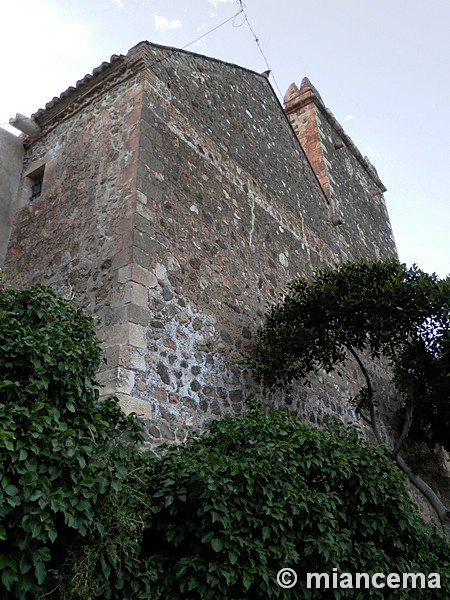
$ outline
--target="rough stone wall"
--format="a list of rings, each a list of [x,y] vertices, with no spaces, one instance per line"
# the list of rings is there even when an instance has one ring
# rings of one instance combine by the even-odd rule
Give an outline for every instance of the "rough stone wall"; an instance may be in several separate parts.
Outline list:
[[[129,362],[124,378],[127,383],[126,393],[151,406],[149,433],[154,443],[161,439],[182,440],[190,427],[201,427],[206,420],[230,410],[241,411],[245,397],[255,389],[244,360],[252,337],[268,306],[281,296],[287,282],[298,275],[310,277],[316,269],[351,258],[389,256],[396,254],[386,214],[379,213],[374,235],[374,216],[360,222],[358,234],[348,224],[337,228],[331,223],[329,206],[294,133],[266,79],[248,71],[187,53],[172,53],[169,60],[162,60],[170,51],[148,46],[146,93],[142,116],[142,132],[133,256],[139,266],[154,274],[146,306],[139,306],[141,339],[146,338],[135,363]],[[328,413],[352,414],[345,400],[356,393],[359,379],[351,368],[341,379],[323,374],[314,387],[283,398],[293,410],[318,423]],[[359,217],[351,207],[345,217],[351,222]],[[353,206],[351,200],[342,210]]]
[[[396,254],[396,249],[383,194],[385,188],[368,159],[363,157],[331,113],[325,106],[320,96],[306,77],[299,89],[292,83],[285,96],[286,113],[315,173],[329,204],[330,217],[344,233],[340,241],[342,245],[342,253],[350,259],[354,258],[355,247],[349,240],[358,240],[357,255],[368,258],[377,258]]]
[[[106,393],[117,393],[125,409],[138,411],[148,420],[148,437],[154,443],[183,440],[188,431],[225,412],[243,410],[245,397],[256,389],[244,362],[252,337],[268,306],[280,297],[288,281],[299,275],[310,277],[314,270],[356,257],[376,258],[396,254],[383,202],[368,193],[366,174],[351,152],[323,161],[333,172],[331,200],[327,200],[291,126],[265,77],[250,71],[197,55],[142,43],[124,57],[115,57],[35,116],[44,133],[27,147],[24,172],[45,161],[43,195],[18,212],[6,261],[14,273],[17,286],[43,281],[70,294],[100,318],[107,365],[100,375]],[[357,392],[356,374],[350,366],[341,378],[321,375],[310,390],[303,389],[282,399],[291,409],[318,423],[326,413],[352,414],[344,400]],[[337,131],[321,116],[316,130],[323,131],[325,148]],[[330,218],[330,202],[334,202],[345,223],[335,227]]]
[[[76,301],[98,317],[102,323],[99,333],[105,339],[118,334],[113,325],[120,320],[122,337],[130,334],[130,327],[123,314],[123,297],[118,293],[117,286],[123,253],[130,254],[135,210],[140,124],[143,87],[139,73],[124,71],[121,60],[117,59],[80,83],[75,90],[70,90],[59,99],[55,99],[35,116],[42,129],[42,136],[27,145],[21,182],[22,196],[29,197],[27,174],[37,165],[45,165],[42,195],[26,205],[17,213],[8,251],[6,265],[12,272],[14,285],[21,286],[45,283]]]
[[[24,152],[22,140],[10,133],[0,128],[0,265],[2,265],[6,255],[14,214],[18,209],[18,190],[20,177],[22,169]]]

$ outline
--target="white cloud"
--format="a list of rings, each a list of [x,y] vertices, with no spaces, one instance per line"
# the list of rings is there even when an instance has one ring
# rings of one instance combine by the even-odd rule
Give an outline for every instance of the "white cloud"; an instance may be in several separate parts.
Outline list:
[[[126,8],[125,7],[125,5],[123,1],[121,0],[109,0],[118,7],[122,9]]]
[[[352,114],[347,114],[346,116],[345,114],[343,121],[346,122],[350,121],[354,119],[354,115]]]
[[[224,4],[233,3],[236,1],[234,0],[209,0],[207,1],[215,7],[216,7],[220,4]]]
[[[176,29],[181,28],[182,24],[179,20],[175,19],[170,20],[166,17],[154,14],[154,26],[156,30],[161,31],[165,31],[169,29]]]

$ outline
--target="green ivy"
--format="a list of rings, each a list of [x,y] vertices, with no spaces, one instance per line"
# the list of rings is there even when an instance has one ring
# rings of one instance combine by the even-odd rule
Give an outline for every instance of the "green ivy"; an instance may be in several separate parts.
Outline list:
[[[148,480],[150,512],[143,541],[143,553],[157,574],[159,594],[155,591],[151,598],[230,600],[280,598],[330,598],[330,591],[315,591],[306,589],[306,572],[331,572],[335,566],[342,572],[439,572],[442,577],[439,599],[450,593],[448,552],[450,547],[434,530],[424,524],[405,492],[402,476],[392,468],[383,447],[370,448],[353,428],[334,423],[325,431],[313,429],[298,419],[291,419],[281,413],[261,411],[256,405],[244,416],[230,416],[212,423],[210,432],[179,447],[171,447],[153,468]],[[281,589],[276,582],[277,573],[283,566],[297,570],[299,582],[291,591]],[[372,590],[361,596],[354,590],[341,590],[341,598],[386,598],[386,590]],[[409,598],[409,592],[397,590],[395,598]],[[414,598],[433,597],[416,589]]]
[[[102,357],[92,318],[45,287],[0,291],[0,596],[1,600],[45,598],[50,600],[147,599],[233,600],[279,598],[330,598],[330,592],[305,589],[306,572],[331,572],[335,566],[341,572],[440,572],[442,587],[437,598],[449,597],[449,544],[423,523],[405,492],[401,475],[392,469],[382,447],[369,448],[354,429],[331,423],[327,431],[319,431],[281,413],[264,412],[256,403],[245,416],[232,416],[213,422],[209,432],[200,437],[190,437],[185,445],[163,449],[158,460],[137,448],[142,441],[142,426],[134,416],[125,416],[114,397],[100,402],[95,377]],[[282,566],[296,569],[300,580],[292,591],[280,589],[275,578]],[[358,591],[343,591],[335,598],[385,598],[389,595],[373,589],[362,597]],[[396,590],[395,598],[408,598],[411,592]],[[428,593],[414,590],[414,597],[433,598]]]
[[[139,548],[137,538],[134,542],[135,554],[129,549],[139,532],[137,500],[130,497],[129,488],[145,465],[146,457],[136,449],[143,438],[141,425],[133,415],[126,417],[113,397],[100,402],[95,377],[101,361],[101,349],[95,334],[95,323],[91,317],[47,288],[37,287],[23,290],[0,289],[0,491],[0,581],[5,591],[2,598],[29,599],[54,590],[51,598],[62,597],[63,589],[70,590],[71,597],[90,598],[76,583],[80,578],[82,560],[77,561],[74,552],[85,555],[94,548],[98,558],[89,562],[92,581],[96,580],[99,589],[127,578],[127,570],[136,572]],[[99,592],[102,598],[122,598],[115,592]]]

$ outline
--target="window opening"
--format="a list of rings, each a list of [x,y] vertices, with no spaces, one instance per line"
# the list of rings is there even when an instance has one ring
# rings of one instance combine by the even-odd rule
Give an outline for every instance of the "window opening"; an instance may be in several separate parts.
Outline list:
[[[30,177],[32,181],[31,190],[31,194],[29,198],[30,202],[34,200],[40,196],[42,192],[43,179],[44,175],[44,170],[43,168],[31,176]]]

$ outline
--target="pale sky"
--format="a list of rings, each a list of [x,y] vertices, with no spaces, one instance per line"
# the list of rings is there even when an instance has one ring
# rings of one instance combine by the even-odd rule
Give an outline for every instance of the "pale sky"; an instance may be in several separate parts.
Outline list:
[[[447,180],[450,169],[450,0],[375,0],[245,0],[243,12],[186,49],[262,72],[267,66],[248,24],[252,27],[273,73],[270,80],[279,96],[278,85],[283,95],[292,81],[298,85],[306,75],[318,90],[326,104],[363,154],[368,156],[388,190],[385,196],[401,260],[443,277],[450,273],[450,204]],[[240,10],[240,1],[230,0],[0,0],[0,82],[0,125],[4,127],[17,112],[31,115],[114,54],[123,54],[142,40],[182,48],[231,17]]]

